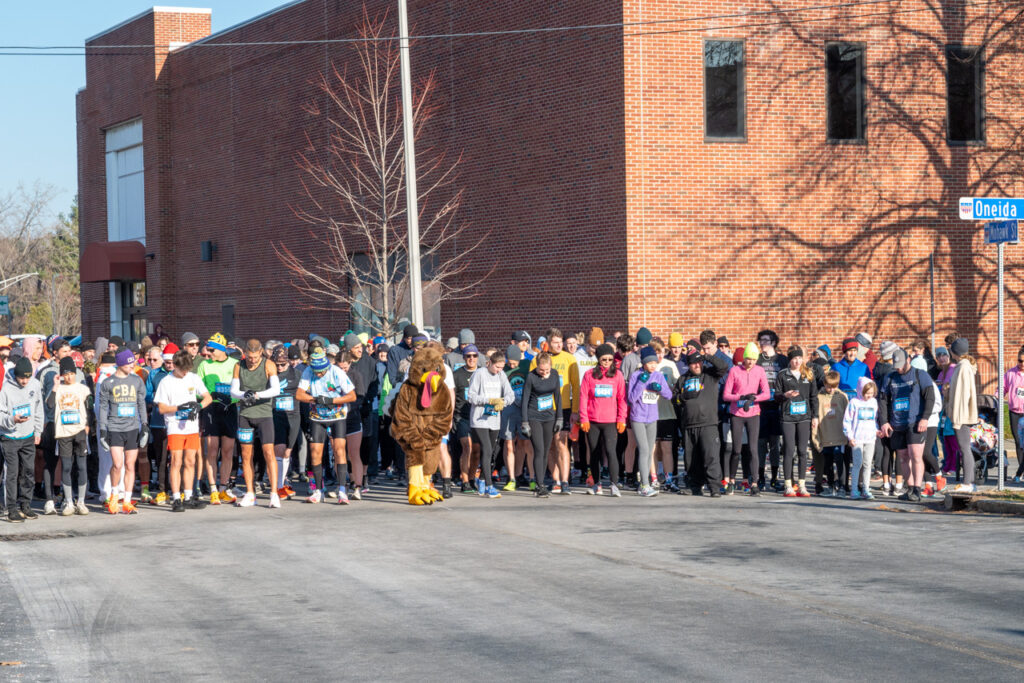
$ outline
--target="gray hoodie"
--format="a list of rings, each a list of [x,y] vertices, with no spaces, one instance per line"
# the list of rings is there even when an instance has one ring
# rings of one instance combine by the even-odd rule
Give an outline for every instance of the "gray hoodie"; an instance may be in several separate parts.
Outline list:
[[[25,439],[43,433],[44,419],[41,385],[37,379],[31,379],[25,387],[20,386],[12,371],[8,372],[0,392],[0,439]],[[15,414],[30,416],[30,420],[19,424],[14,422]]]

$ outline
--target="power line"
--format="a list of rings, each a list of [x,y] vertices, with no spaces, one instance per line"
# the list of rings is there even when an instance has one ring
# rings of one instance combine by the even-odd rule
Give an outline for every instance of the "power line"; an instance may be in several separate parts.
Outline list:
[[[593,30],[620,29],[641,26],[766,16],[780,15],[885,4],[902,3],[904,0],[854,0],[841,3],[798,8],[778,9],[644,21],[529,28],[410,36],[410,40],[423,40],[504,36]],[[244,47],[277,46],[398,41],[400,36],[383,36],[379,37],[237,42],[216,42],[199,40],[180,47]],[[94,57],[96,50],[125,49],[169,50],[169,45],[145,44],[117,44],[113,45],[72,45],[38,46],[0,45],[0,50],[40,51],[65,49],[84,51],[80,53],[58,53],[63,56],[85,54]],[[895,10],[878,14],[897,14],[935,9],[931,6],[909,10]],[[691,30],[707,30],[711,27],[696,29],[684,29],[663,32],[670,33]],[[655,35],[653,33],[632,33],[625,36]],[[979,4],[978,2],[965,1],[964,6]],[[824,17],[816,20],[832,19],[834,17]],[[15,54],[35,54],[33,51]]]

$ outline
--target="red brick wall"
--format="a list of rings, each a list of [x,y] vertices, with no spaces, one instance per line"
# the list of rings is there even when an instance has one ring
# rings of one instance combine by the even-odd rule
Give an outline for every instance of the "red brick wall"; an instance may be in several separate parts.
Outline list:
[[[980,225],[958,220],[956,201],[959,196],[1023,196],[1021,143],[1024,91],[1018,72],[1024,46],[1019,25],[1005,32],[1010,3],[958,12],[959,3],[934,3],[935,11],[888,13],[889,5],[790,14],[651,25],[644,30],[657,34],[625,38],[627,176],[630,328],[645,324],[661,334],[678,328],[688,335],[709,326],[736,343],[748,341],[762,327],[775,328],[784,343],[837,345],[843,337],[861,330],[903,343],[930,334],[928,256],[935,253],[937,341],[955,328],[986,356],[993,356],[996,330],[994,272],[995,248],[983,246]],[[702,44],[704,38],[746,39],[747,141],[742,143],[704,142]],[[834,144],[826,141],[824,45],[839,40],[867,44],[867,144]],[[986,49],[987,143],[983,146],[951,146],[945,140],[945,44],[977,45],[994,35]],[[776,2],[745,3],[630,0],[624,4],[626,21],[649,21],[770,9]],[[1008,247],[1008,352],[1014,355],[1024,332],[1018,292],[1023,261]]]

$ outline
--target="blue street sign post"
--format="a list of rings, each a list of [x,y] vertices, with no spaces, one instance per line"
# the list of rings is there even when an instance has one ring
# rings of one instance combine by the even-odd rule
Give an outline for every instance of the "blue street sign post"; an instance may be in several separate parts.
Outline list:
[[[989,220],[984,227],[985,243],[997,245],[998,277],[997,295],[998,303],[997,401],[997,427],[998,489],[1003,490],[1005,481],[1005,450],[1003,446],[1005,431],[1003,411],[1004,395],[1004,244],[1018,242],[1018,219],[1024,219],[1024,198],[988,198],[964,197],[959,199],[959,217],[964,220]],[[1010,425],[1015,429],[1017,425]]]

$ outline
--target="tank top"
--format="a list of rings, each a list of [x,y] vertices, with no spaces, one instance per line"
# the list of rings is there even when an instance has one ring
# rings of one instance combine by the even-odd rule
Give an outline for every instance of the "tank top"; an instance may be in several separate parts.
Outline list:
[[[255,369],[249,370],[245,362],[239,364],[239,383],[240,389],[243,393],[248,391],[259,392],[266,390],[269,386],[269,379],[266,373],[266,362],[265,358]],[[254,406],[240,408],[240,415],[251,419],[272,418],[272,403],[268,400],[262,399]]]

